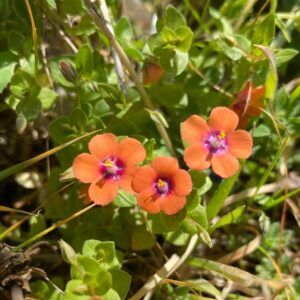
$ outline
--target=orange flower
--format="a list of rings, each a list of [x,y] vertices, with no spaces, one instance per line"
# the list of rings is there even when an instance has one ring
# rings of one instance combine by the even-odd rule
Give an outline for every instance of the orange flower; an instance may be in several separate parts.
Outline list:
[[[151,64],[146,64],[143,69],[143,81],[145,85],[149,84],[153,84],[157,82],[161,79],[164,74],[164,70],[160,65],[149,63]]]
[[[132,192],[131,183],[133,175],[136,169],[136,165],[144,160],[146,156],[146,152],[141,143],[135,139],[129,138],[124,138],[118,143],[116,136],[110,133],[103,134],[94,136],[88,144],[90,153],[83,153],[74,158],[73,167],[74,176],[80,181],[84,183],[90,183],[88,190],[88,197],[94,202],[99,205],[106,205],[112,202],[116,196],[120,187],[126,191]]]
[[[139,168],[134,177],[132,184],[134,191],[138,193],[137,198],[138,205],[151,214],[155,214],[161,211],[168,215],[175,214],[183,208],[186,202],[186,196],[192,191],[192,181],[188,172],[179,168],[177,160],[171,157],[156,157],[153,161],[150,166],[146,166]]]
[[[239,123],[238,128],[246,128],[249,118],[251,117],[260,115],[263,107],[262,100],[265,93],[265,86],[261,86],[255,87],[251,81],[248,81],[245,87],[237,96],[229,108],[238,114],[239,118]]]
[[[189,168],[202,171],[212,166],[213,171],[220,176],[224,178],[228,178],[236,173],[239,167],[239,162],[237,158],[244,159],[248,158],[252,152],[252,138],[249,133],[243,130],[235,130],[239,120],[238,115],[228,108],[224,107],[217,107],[212,110],[208,124],[204,119],[199,116],[195,115],[190,116],[186,121],[182,123],[181,130],[181,136],[183,141],[189,143],[189,145],[184,152],[184,159]]]

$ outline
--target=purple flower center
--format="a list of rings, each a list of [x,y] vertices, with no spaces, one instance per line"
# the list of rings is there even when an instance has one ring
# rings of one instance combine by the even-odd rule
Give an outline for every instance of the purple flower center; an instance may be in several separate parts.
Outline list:
[[[119,158],[115,157],[107,157],[100,165],[100,170],[99,168],[100,173],[104,175],[104,178],[108,179],[119,180],[120,176],[124,173],[125,169],[125,167],[123,163]]]
[[[210,132],[204,140],[204,144],[206,148],[210,153],[211,154],[222,154],[226,153],[228,148],[228,144],[226,139],[226,135],[224,131],[212,131],[214,132]]]
[[[154,186],[155,192],[161,195],[165,195],[169,193],[170,193],[171,189],[171,183],[169,179],[162,178],[158,178],[155,183]]]

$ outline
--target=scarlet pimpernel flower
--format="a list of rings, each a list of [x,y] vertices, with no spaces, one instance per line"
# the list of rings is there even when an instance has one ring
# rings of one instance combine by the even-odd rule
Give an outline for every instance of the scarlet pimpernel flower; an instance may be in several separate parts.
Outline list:
[[[243,130],[236,130],[239,120],[238,115],[227,107],[218,107],[213,109],[208,122],[198,115],[191,115],[186,121],[182,123],[181,130],[181,136],[183,141],[189,144],[184,153],[184,159],[189,168],[196,170],[205,170],[211,166],[215,173],[223,178],[227,178],[235,174],[239,167],[239,162],[237,158],[244,159],[248,158],[252,152],[252,138],[250,134]]]
[[[180,211],[185,206],[186,200],[186,196],[192,191],[192,181],[188,172],[179,168],[178,162],[175,158],[169,157],[156,157],[153,161],[150,166],[141,166],[134,176],[132,187],[137,194],[137,201],[138,205],[151,214],[155,214],[161,212],[161,211],[168,215],[173,215]]]
[[[80,154],[74,159],[73,168],[74,176],[81,182],[90,184],[88,188],[88,195],[89,199],[99,205],[106,205],[112,202],[116,196],[120,187],[127,192],[133,192],[131,186],[133,175],[136,170],[136,165],[142,162],[146,156],[146,152],[141,143],[135,139],[131,138],[125,138],[118,142],[116,136],[110,133],[106,133],[101,135],[97,135],[92,138],[88,145],[90,153],[84,153]]]
[[[265,93],[265,86],[261,85],[262,86],[255,87],[251,81],[248,81],[244,88],[237,96],[229,108],[238,114],[239,118],[239,123],[238,127],[244,129],[248,125],[249,118],[260,115],[262,113],[263,105],[262,100]]]

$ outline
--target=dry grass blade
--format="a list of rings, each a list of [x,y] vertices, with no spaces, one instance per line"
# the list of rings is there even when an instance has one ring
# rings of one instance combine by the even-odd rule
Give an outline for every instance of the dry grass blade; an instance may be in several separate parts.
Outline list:
[[[226,264],[230,264],[248,255],[254,251],[259,247],[261,239],[261,236],[257,234],[256,238],[255,238],[247,244],[228,254],[218,259],[218,262]]]
[[[300,227],[300,209],[292,200],[288,198],[287,200],[286,198],[286,201],[289,206],[290,207],[296,221],[299,227]]]
[[[255,187],[230,196],[226,198],[226,200],[224,204],[224,206],[228,206],[240,200],[254,196],[256,189],[256,187]],[[286,183],[285,179],[282,179],[278,181],[273,183],[267,184],[262,186],[257,194],[262,194],[273,193],[277,191],[285,188]],[[287,181],[288,189],[294,189],[300,186],[300,177],[295,173],[290,173]]]
[[[32,36],[34,45],[35,61],[35,73],[37,73],[38,67],[38,39],[36,29],[36,27],[32,11],[29,1],[30,0],[24,0],[26,5],[26,7],[30,21],[32,30]]]
[[[4,206],[0,205],[0,211],[15,213],[25,214],[27,215],[34,216],[34,214],[33,213],[22,210],[20,210]]]
[[[101,130],[97,130],[83,135],[70,141],[51,149],[43,153],[23,162],[15,165],[4,170],[0,171],[0,180],[2,180],[9,176],[18,172],[38,162],[43,159],[44,159],[57,152],[65,148],[82,139],[95,133],[100,131]]]

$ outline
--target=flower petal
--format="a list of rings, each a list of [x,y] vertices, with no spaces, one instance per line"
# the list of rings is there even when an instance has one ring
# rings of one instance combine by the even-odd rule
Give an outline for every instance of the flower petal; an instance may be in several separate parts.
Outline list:
[[[116,136],[110,133],[104,133],[106,134],[97,135],[92,138],[89,143],[89,149],[91,153],[92,154],[97,157],[100,161],[102,161],[108,156],[113,156],[116,154],[117,146],[118,145]]]
[[[184,197],[180,197],[173,195],[175,194],[170,194],[167,196],[163,196],[157,199],[160,203],[161,210],[166,214],[168,215],[172,215],[177,213],[178,212],[184,207],[186,202],[186,198]]]
[[[190,169],[199,170],[204,170],[210,167],[210,158],[209,151],[202,146],[198,144],[194,144],[185,149],[184,154],[184,160],[187,165]]]
[[[218,175],[223,178],[227,178],[233,176],[238,170],[239,166],[239,162],[235,157],[228,153],[227,153],[223,155],[214,155],[211,162],[213,171]]]
[[[151,167],[157,172],[158,176],[163,177],[169,177],[173,176],[175,172],[179,169],[178,160],[172,157],[156,157],[151,164]]]
[[[229,149],[229,153],[234,156],[241,159],[246,159],[251,155],[252,151],[253,144],[251,135],[246,131],[242,130],[238,130],[231,133],[227,136],[227,141]]]
[[[209,128],[206,121],[204,119],[197,115],[192,115],[185,121],[181,124],[181,137],[184,142],[187,142],[191,144],[202,141],[205,136],[209,133]]]
[[[137,171],[138,168],[126,168],[124,173],[122,175],[119,180],[119,184],[122,189],[127,192],[131,193],[135,193],[135,192],[132,187],[132,183],[134,176]]]
[[[157,177],[157,173],[156,172],[152,167],[148,166],[143,166],[145,167],[140,167],[135,174],[133,179],[132,186],[134,191],[139,193],[140,192],[151,187],[152,187],[154,182]]]
[[[112,202],[117,195],[119,187],[118,183],[116,181],[110,180],[103,180],[96,183],[92,183],[88,191],[88,194],[91,200],[95,203],[99,205],[105,206]]]
[[[237,114],[233,111],[230,109],[226,107],[217,107],[212,110],[212,111],[210,115],[209,124],[209,126],[212,130],[229,132],[233,131],[237,127],[239,119]]]
[[[183,170],[179,169],[181,170],[177,170],[172,179],[172,185],[173,185],[172,189],[175,193],[176,195],[181,196],[187,196],[192,190],[192,180],[190,175],[187,171]]]
[[[98,180],[101,179],[101,175],[99,171],[99,163],[98,159],[94,156],[90,154],[86,153],[82,153],[75,158],[73,162],[73,172],[75,177],[79,180],[84,183],[90,183]]]
[[[137,204],[149,213],[154,214],[159,213],[161,210],[160,204],[158,200],[157,202],[157,197],[153,188],[149,188],[145,190],[138,194],[137,199]]]
[[[120,141],[120,142],[117,148],[117,156],[125,165],[126,166],[134,166],[137,164],[142,162],[146,157],[146,152],[143,146],[138,140],[131,138],[125,138]]]

